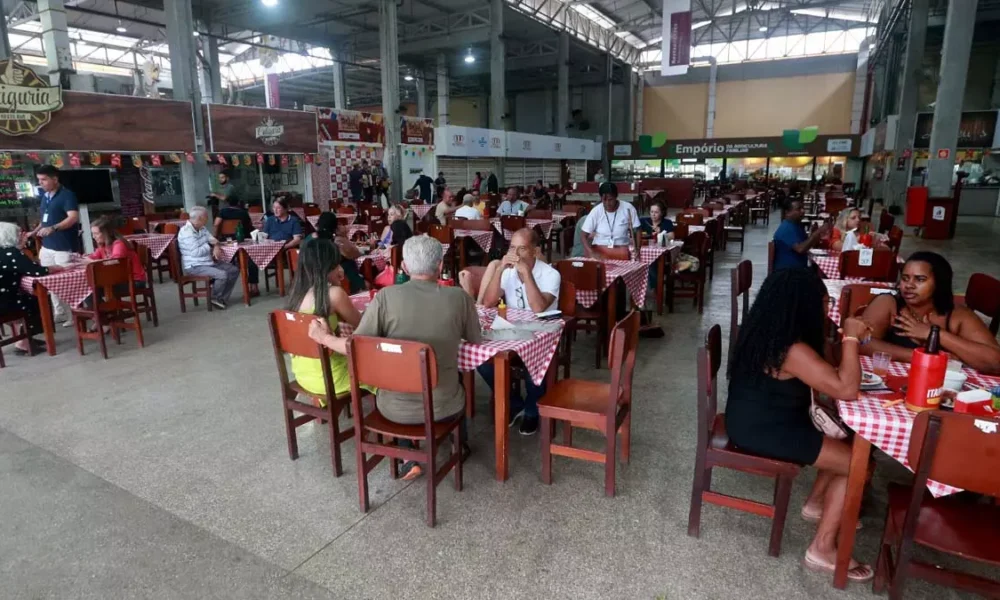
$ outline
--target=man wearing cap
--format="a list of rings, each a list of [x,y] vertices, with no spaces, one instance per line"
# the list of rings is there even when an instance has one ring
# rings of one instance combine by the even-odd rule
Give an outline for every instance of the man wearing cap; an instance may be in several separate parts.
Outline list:
[[[632,204],[618,200],[618,189],[612,182],[603,182],[599,189],[601,203],[596,205],[587,216],[582,227],[581,239],[586,257],[592,256],[594,247],[627,247],[635,244],[635,233],[640,227],[640,221],[636,210]]]

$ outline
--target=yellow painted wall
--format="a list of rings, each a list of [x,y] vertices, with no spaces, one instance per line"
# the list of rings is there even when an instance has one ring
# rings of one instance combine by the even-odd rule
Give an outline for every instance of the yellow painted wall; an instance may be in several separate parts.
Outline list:
[[[784,129],[818,126],[821,134],[849,133],[854,82],[854,72],[838,73],[791,77],[719,82],[717,86],[714,137],[780,136]],[[665,132],[670,139],[704,138],[707,107],[708,83],[645,87],[643,102],[644,133]]]

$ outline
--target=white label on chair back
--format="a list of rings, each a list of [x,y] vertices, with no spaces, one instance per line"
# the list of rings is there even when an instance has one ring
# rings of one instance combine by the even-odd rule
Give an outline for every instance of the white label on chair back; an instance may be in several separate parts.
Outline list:
[[[873,258],[874,250],[869,248],[859,249],[858,262],[859,266],[872,266],[873,262]]]
[[[580,261],[573,261],[571,264],[572,266],[576,268],[580,268],[584,266],[584,263]]]
[[[973,424],[984,433],[991,434],[997,433],[998,429],[998,423],[992,421],[976,419]]]
[[[120,260],[118,259],[110,259],[102,261],[106,266],[112,266],[120,264]]]
[[[935,206],[932,210],[932,219],[938,221],[944,221],[946,212],[945,207],[941,206]]]
[[[287,312],[285,312],[284,315],[286,319],[287,320],[292,321],[296,321],[296,318],[295,313]]]
[[[872,296],[873,295],[892,294],[895,290],[892,288],[876,288],[874,287],[869,289]]]
[[[382,351],[397,354],[402,354],[402,349],[401,345],[395,344],[384,343],[380,343],[378,348]]]

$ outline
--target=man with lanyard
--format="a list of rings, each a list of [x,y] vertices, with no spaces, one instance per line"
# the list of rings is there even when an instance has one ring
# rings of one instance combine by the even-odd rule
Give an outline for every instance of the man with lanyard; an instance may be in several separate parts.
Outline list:
[[[36,170],[37,180],[42,192],[40,199],[41,221],[31,234],[42,238],[42,246],[39,256],[39,261],[42,266],[67,266],[71,263],[72,254],[78,250],[79,226],[79,211],[77,198],[73,192],[60,184],[60,174],[58,169],[49,165],[45,165]],[[70,309],[56,296],[52,295],[55,320],[65,320],[64,326],[71,326]]]
[[[635,244],[634,237],[634,232],[639,229],[640,223],[636,209],[630,203],[618,201],[618,189],[612,182],[603,182],[599,189],[601,203],[595,206],[587,216],[582,227],[581,239],[586,257],[592,257],[594,246],[611,248],[618,247],[627,247]]]

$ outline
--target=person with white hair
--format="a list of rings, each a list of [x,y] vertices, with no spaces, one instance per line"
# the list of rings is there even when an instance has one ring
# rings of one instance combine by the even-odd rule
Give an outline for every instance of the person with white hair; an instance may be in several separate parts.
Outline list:
[[[61,271],[63,267],[56,265],[46,267],[38,265],[29,259],[21,252],[22,242],[22,233],[20,228],[12,223],[0,222],[0,315],[20,312],[25,315],[29,337],[42,333],[40,310],[36,299],[31,295],[20,291],[20,282],[22,277],[38,277]],[[37,344],[36,349],[41,350],[41,342],[37,342],[30,338],[15,343],[15,353],[19,355],[27,354],[33,344]]]
[[[473,220],[477,220],[482,219],[482,214],[474,207],[475,197],[470,193],[466,193],[463,198],[463,205],[453,214],[457,218],[461,218]]]
[[[218,240],[211,235],[206,227],[208,220],[208,210],[200,205],[190,209],[188,222],[180,229],[177,238],[183,270],[186,275],[211,277],[213,281],[211,302],[216,308],[225,309],[240,274],[239,268],[231,263],[223,262]]]
[[[438,365],[438,385],[433,391],[433,408],[436,421],[449,420],[462,411],[465,403],[465,394],[460,382],[457,360],[459,346],[463,339],[475,343],[483,339],[474,300],[460,288],[437,285],[442,270],[443,248],[434,238],[423,235],[410,238],[403,246],[403,269],[410,277],[410,282],[381,289],[367,307],[354,334],[422,342],[434,348]],[[377,408],[385,418],[400,424],[421,424],[424,419],[422,394],[388,392],[380,390],[377,394]],[[310,338],[337,352],[346,354],[346,339],[335,336],[324,322],[318,321],[310,329]],[[404,478],[411,479],[422,473],[420,465],[404,465]],[[431,305],[435,310],[426,310]]]

